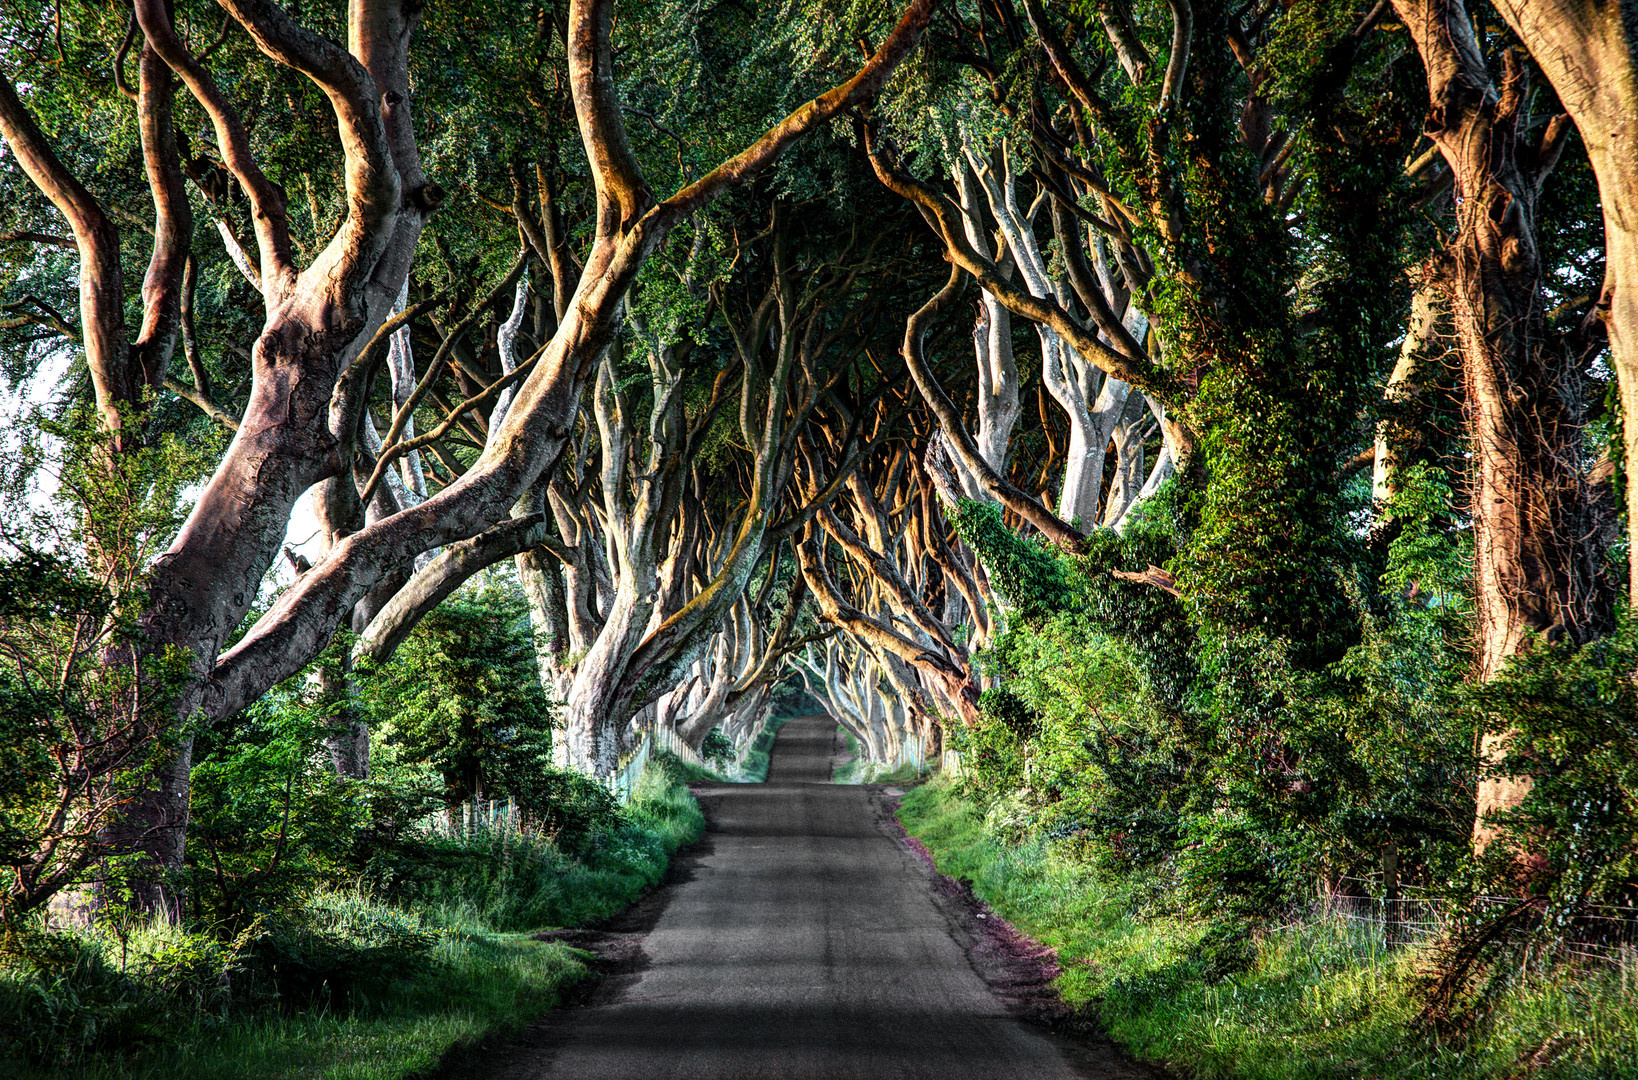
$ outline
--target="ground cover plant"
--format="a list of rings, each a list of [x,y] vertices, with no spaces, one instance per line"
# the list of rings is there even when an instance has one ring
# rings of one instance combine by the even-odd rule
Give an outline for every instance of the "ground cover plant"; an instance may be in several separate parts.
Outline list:
[[[484,829],[465,835],[405,836],[389,870],[378,861],[353,882],[331,881],[251,923],[230,940],[177,927],[136,924],[84,933],[31,934],[10,942],[0,969],[0,1058],[9,1077],[397,1077],[418,1074],[435,1065],[451,1048],[536,1019],[587,973],[587,955],[560,943],[536,941],[531,932],[592,922],[622,910],[663,878],[672,852],[698,838],[704,823],[681,770],[663,758],[647,769],[629,804],[585,837],[576,855],[539,836]]]
[[[1055,949],[1062,973],[1055,983],[1066,1002],[1081,1009],[1135,1057],[1163,1063],[1181,1075],[1237,1080],[1313,1080],[1352,1077],[1630,1077],[1638,1074],[1638,1009],[1632,965],[1514,972],[1470,1029],[1446,1030],[1417,1025],[1432,943],[1389,949],[1382,925],[1301,908],[1257,935],[1233,971],[1221,973],[1210,917],[1174,908],[1150,881],[1115,878],[1095,871],[1065,842],[1038,838],[1021,844],[986,819],[949,778],[939,778],[907,792],[898,816],[910,834],[927,846],[940,872],[970,882],[976,895],[1023,932]]]

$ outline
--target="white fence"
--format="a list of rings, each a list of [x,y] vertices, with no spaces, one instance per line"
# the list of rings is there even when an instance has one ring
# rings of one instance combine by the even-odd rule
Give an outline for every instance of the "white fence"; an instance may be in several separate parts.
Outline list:
[[[696,767],[715,770],[715,766],[711,765],[672,728],[661,727],[652,731],[652,738],[658,749],[674,756]]]
[[[651,740],[645,735],[625,765],[608,778],[607,782],[610,790],[621,803],[629,802],[631,795],[649,760],[651,749]]]

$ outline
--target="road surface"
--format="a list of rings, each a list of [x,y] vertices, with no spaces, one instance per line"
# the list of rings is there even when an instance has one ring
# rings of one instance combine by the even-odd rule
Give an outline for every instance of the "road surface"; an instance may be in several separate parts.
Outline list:
[[[1058,1044],[1043,1029],[1017,1020],[977,971],[959,906],[935,894],[933,874],[894,834],[879,798],[863,787],[830,784],[837,732],[832,721],[816,716],[790,721],[776,738],[768,783],[696,788],[709,823],[707,836],[681,877],[654,898],[658,915],[644,937],[632,936],[633,974],[609,979],[587,1005],[554,1014],[545,1038],[492,1076],[541,1080],[1034,1080],[1144,1076],[1106,1048],[1098,1055]]]

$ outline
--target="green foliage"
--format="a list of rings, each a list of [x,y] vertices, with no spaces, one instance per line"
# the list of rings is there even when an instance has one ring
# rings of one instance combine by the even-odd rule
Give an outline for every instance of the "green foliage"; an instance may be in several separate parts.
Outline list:
[[[155,649],[141,631],[145,571],[181,518],[181,490],[200,461],[196,451],[170,435],[121,451],[84,420],[85,408],[75,407],[62,419],[31,410],[9,434],[19,452],[0,463],[0,768],[0,856],[14,869],[0,895],[0,922],[8,929],[19,916],[44,904],[59,890],[80,885],[97,860],[109,903],[118,902],[138,837],[125,827],[132,809],[122,797],[181,747],[188,733],[175,725],[175,694],[191,676],[189,658],[176,649]],[[38,494],[42,478],[58,485],[49,499]]]
[[[1040,618],[1062,608],[1070,599],[1069,583],[1060,560],[1038,541],[1021,539],[1003,525],[1000,509],[996,504],[963,500],[955,513],[953,524],[962,541],[981,554],[996,589],[1026,619]]]
[[[538,788],[551,760],[551,705],[539,683],[526,606],[522,598],[499,589],[466,592],[450,598],[423,619],[386,667],[364,674],[360,703],[387,745],[395,746],[404,759],[427,763],[443,780],[446,800],[452,804],[514,793],[542,808],[551,796]]]
[[[713,727],[706,735],[700,747],[700,754],[706,761],[714,763],[720,767],[726,767],[732,765],[737,755],[731,740],[721,731],[720,727]]]
[[[1019,840],[986,827],[981,814],[948,783],[937,779],[908,793],[898,815],[908,831],[928,847],[940,872],[970,882],[976,895],[1023,933],[1054,950],[1061,970],[1054,984],[1068,1003],[1136,1058],[1160,1063],[1178,1074],[1226,1080],[1338,1080],[1366,1076],[1447,1077],[1453,1080],[1502,1080],[1520,1075],[1521,1063],[1535,1061],[1533,1076],[1570,1079],[1638,1077],[1638,1011],[1619,971],[1567,970],[1511,982],[1476,1026],[1455,1033],[1418,1029],[1412,1021],[1420,1005],[1415,970],[1427,957],[1387,948],[1379,928],[1321,913],[1298,912],[1252,939],[1156,904],[1151,884],[1139,876],[1112,878],[1089,869],[1068,841]]]
[[[948,733],[950,748],[961,754],[964,765],[969,762],[962,775],[963,790],[979,805],[987,807],[1008,796],[1024,782],[1022,742],[1015,727],[1008,722],[1008,717],[1019,718],[1022,711],[1019,700],[1001,690],[990,690],[981,695],[981,712],[978,722],[951,729]]]
[[[561,850],[572,855],[583,855],[592,850],[600,837],[618,825],[618,804],[607,788],[596,780],[570,770],[555,769],[542,764],[537,770],[512,776],[508,789],[517,805],[532,823]]]
[[[1493,846],[1498,860],[1511,859],[1510,848],[1531,853],[1536,890],[1546,893],[1550,905],[1547,932],[1555,937],[1569,930],[1587,902],[1631,905],[1638,900],[1638,676],[1638,621],[1628,610],[1614,634],[1581,647],[1541,643],[1516,655],[1495,679],[1468,688],[1468,700],[1484,732],[1509,736],[1502,760],[1484,768],[1487,777],[1527,776],[1531,789],[1521,805],[1497,817],[1509,841]],[[1502,867],[1504,885],[1511,877],[1510,868]]]
[[[0,951],[0,1069],[11,1075],[138,1076],[204,1076],[301,1059],[309,1069],[359,1067],[359,1053],[396,1071],[428,1064],[455,1042],[533,1019],[586,971],[562,946],[537,943],[511,932],[581,924],[617,913],[662,879],[672,853],[701,836],[705,822],[679,770],[657,761],[641,777],[632,800],[573,857],[547,838],[481,831],[453,837],[406,830],[391,842],[346,832],[340,842],[355,844],[352,867],[336,862],[329,877],[285,867],[285,903],[238,880],[237,911],[258,900],[264,906],[237,935],[109,923],[95,933],[27,931],[11,936]],[[211,760],[238,770],[239,791],[258,807],[288,783],[288,774],[246,764],[298,721],[296,712],[263,722],[271,731]]]
[[[1002,681],[984,694],[981,722],[949,736],[963,754],[961,794],[1014,836],[1057,838],[1095,873],[1151,878],[1177,908],[1215,912],[1223,962],[1243,953],[1244,927],[1305,899],[1317,878],[1373,874],[1385,844],[1397,848],[1401,877],[1436,885],[1451,880],[1462,860],[1468,828],[1472,731],[1457,698],[1466,659],[1463,584],[1468,549],[1452,526],[1447,490],[1432,469],[1411,470],[1395,508],[1403,516],[1386,556],[1385,595],[1372,607],[1359,590],[1342,590],[1359,637],[1336,661],[1316,671],[1289,638],[1199,621],[1197,610],[1153,585],[1117,578],[1115,571],[1181,564],[1191,544],[1191,510],[1175,482],[1121,534],[1099,529],[1073,562],[1026,542],[1001,543],[998,519],[970,541],[988,565],[1021,550],[1032,558],[1033,578],[1063,589],[1056,607],[1040,602],[1013,612],[981,658],[986,673]]]
[[[302,692],[279,688],[260,700],[236,722],[230,738],[206,731],[196,740],[191,790],[189,844],[190,877],[189,902],[198,925],[232,936],[289,910],[293,899],[311,894],[317,887],[347,879],[355,862],[361,837],[369,834],[371,805],[360,785],[337,777],[320,747],[329,726],[325,703],[306,699]]]
[[[602,828],[581,837],[582,851],[573,855],[555,843],[531,835],[478,831],[466,836],[433,836],[421,838],[392,861],[377,860],[364,875],[393,899],[431,913],[441,924],[513,931],[576,925],[615,914],[662,880],[673,851],[701,835],[704,822],[681,780],[656,763],[640,782],[631,805]]]
[[[377,981],[355,993],[348,1007],[216,1012],[195,1007],[200,988],[216,1004],[244,980],[245,969],[212,941],[176,942],[175,930],[156,929],[132,935],[125,946],[91,938],[73,941],[78,960],[35,971],[11,962],[0,964],[0,1067],[17,1080],[41,1080],[68,1075],[96,1080],[134,1080],[139,1077],[207,1078],[248,1077],[276,1080],[299,1075],[381,1078],[415,1074],[431,1068],[450,1048],[532,1021],[586,975],[585,955],[558,943],[538,942],[527,936],[472,932],[429,934],[431,944],[416,943],[417,962],[412,977]],[[337,901],[379,921],[403,917],[355,897]],[[157,966],[180,967],[193,968],[190,979],[163,987],[154,976]],[[181,961],[174,954],[180,950],[197,959]]]

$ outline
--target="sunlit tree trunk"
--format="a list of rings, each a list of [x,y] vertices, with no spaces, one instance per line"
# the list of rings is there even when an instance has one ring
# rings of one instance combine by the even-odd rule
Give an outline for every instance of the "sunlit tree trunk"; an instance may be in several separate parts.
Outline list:
[[[1625,457],[1629,470],[1638,458],[1638,4],[1630,0],[1497,0],[1494,6],[1525,45],[1546,76],[1579,133],[1598,184],[1605,236],[1605,278],[1596,309],[1608,332],[1611,366],[1618,376],[1622,405]],[[1626,484],[1629,537],[1638,537],[1638,485]],[[1629,594],[1638,604],[1638,542],[1630,549]]]
[[[1479,675],[1489,680],[1536,635],[1583,641],[1595,632],[1587,609],[1594,589],[1578,532],[1585,481],[1581,452],[1580,375],[1563,350],[1548,342],[1544,331],[1535,214],[1537,196],[1561,149],[1565,117],[1550,120],[1539,146],[1526,143],[1525,75],[1515,54],[1508,54],[1502,86],[1493,83],[1461,0],[1396,0],[1395,9],[1408,27],[1426,66],[1431,106],[1426,128],[1455,176],[1458,232],[1429,271],[1448,303],[1462,357],[1475,459],[1472,497]],[[1473,843],[1482,850],[1496,834],[1487,817],[1520,804],[1531,786],[1524,776],[1491,776],[1480,782]],[[1510,734],[1487,733],[1480,748],[1482,761],[1494,764],[1507,750]]]

